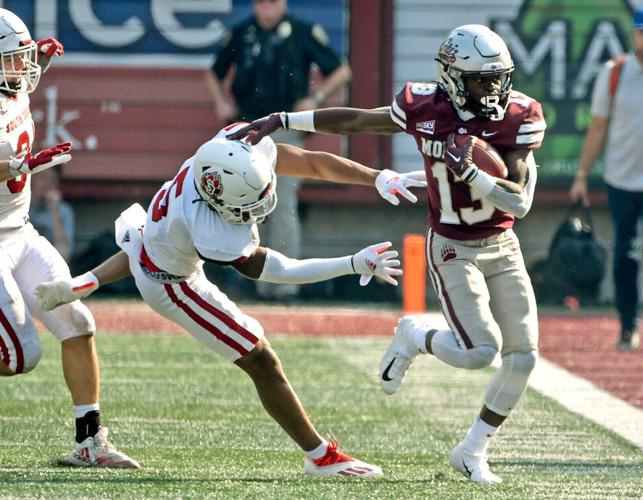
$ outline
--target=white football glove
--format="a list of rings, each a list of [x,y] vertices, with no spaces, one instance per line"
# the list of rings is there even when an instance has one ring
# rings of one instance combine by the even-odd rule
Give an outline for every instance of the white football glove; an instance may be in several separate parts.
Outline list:
[[[67,304],[79,299],[85,298],[95,291],[99,286],[98,280],[90,271],[80,276],[66,280],[53,281],[40,284],[35,291],[36,299],[40,307],[44,310],[49,311],[63,304]]]
[[[381,197],[394,205],[398,205],[400,201],[397,197],[398,194],[402,196],[414,204],[417,200],[417,197],[409,191],[408,187],[420,187],[425,188],[427,184],[425,171],[415,171],[404,173],[400,173],[387,169],[383,169],[378,175],[375,181],[375,185]]]
[[[399,269],[400,261],[396,259],[398,252],[393,250],[386,251],[392,246],[392,242],[383,242],[367,247],[353,255],[351,261],[355,273],[361,275],[360,280],[360,286],[366,286],[374,275],[397,287],[398,283],[394,276],[401,276],[403,270]]]

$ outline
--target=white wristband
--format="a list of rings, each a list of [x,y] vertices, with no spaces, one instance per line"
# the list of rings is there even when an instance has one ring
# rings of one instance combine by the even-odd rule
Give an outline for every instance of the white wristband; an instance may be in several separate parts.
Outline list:
[[[100,287],[99,279],[90,271],[85,273],[72,279],[71,284],[73,293],[83,294],[83,298],[91,293],[95,290]]]
[[[304,111],[300,112],[288,113],[286,118],[287,128],[293,130],[297,130],[311,132],[315,132],[314,117],[314,111]]]
[[[478,168],[477,173],[473,179],[468,183],[474,193],[482,197],[487,196],[493,189],[496,185],[496,178],[492,176],[484,171]]]

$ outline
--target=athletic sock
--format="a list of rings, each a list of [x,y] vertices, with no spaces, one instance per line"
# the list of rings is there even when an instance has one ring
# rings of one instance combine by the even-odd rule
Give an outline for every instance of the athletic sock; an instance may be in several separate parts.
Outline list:
[[[422,327],[414,330],[412,334],[412,339],[415,346],[420,353],[424,354],[428,353],[426,346],[426,338],[429,331],[426,327]]]
[[[75,406],[74,409],[76,416],[75,422],[76,426],[76,442],[80,443],[88,437],[93,437],[98,432],[100,425],[100,413],[98,404],[93,404],[91,405],[83,405]]]
[[[322,442],[319,446],[314,449],[310,451],[305,451],[306,455],[313,460],[315,460],[321,458],[326,454],[328,446],[328,442],[326,440],[322,440]]]
[[[484,454],[493,437],[497,434],[499,427],[494,427],[483,421],[478,416],[470,428],[462,442],[465,449],[477,454]]]

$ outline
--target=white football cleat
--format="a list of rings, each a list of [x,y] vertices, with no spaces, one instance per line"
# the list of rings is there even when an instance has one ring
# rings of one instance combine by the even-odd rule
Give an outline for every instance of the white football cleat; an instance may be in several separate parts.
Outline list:
[[[389,395],[397,392],[403,381],[410,366],[415,358],[420,352],[417,348],[412,338],[413,332],[418,329],[425,329],[428,333],[429,329],[422,319],[415,316],[405,316],[400,319],[394,331],[394,335],[380,363],[380,383],[383,391]]]
[[[475,454],[458,445],[452,451],[449,457],[452,467],[456,470],[462,473],[470,480],[478,483],[493,484],[497,484],[502,483],[502,479],[490,471],[486,455],[482,454]]]
[[[87,437],[82,443],[77,443],[76,448],[67,458],[67,463],[75,466],[84,467],[134,468],[141,467],[137,461],[118,451],[108,440],[108,429],[105,427],[100,427],[94,437]]]
[[[322,457],[318,459],[312,459],[305,456],[304,469],[305,473],[311,475],[333,475],[347,477],[378,477],[382,476],[382,471],[380,467],[363,462],[339,451],[337,442],[330,442],[326,454]]]

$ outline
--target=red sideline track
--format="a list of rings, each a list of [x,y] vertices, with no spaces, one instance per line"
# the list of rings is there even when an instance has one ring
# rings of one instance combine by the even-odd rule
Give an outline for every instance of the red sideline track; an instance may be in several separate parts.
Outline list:
[[[540,317],[540,352],[542,356],[572,372],[589,380],[599,387],[643,409],[643,348],[633,352],[620,352],[615,349],[619,327],[616,317],[604,315],[548,315]],[[376,309],[360,309],[304,307],[256,306],[241,306],[244,311],[261,322],[267,334],[359,336],[366,335],[389,336],[402,313],[398,311],[380,311]],[[94,314],[99,332],[127,333],[181,333],[182,329],[154,312],[141,301],[89,301],[88,305]]]

